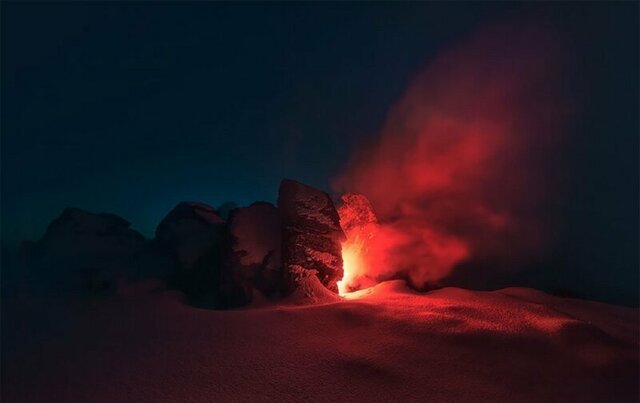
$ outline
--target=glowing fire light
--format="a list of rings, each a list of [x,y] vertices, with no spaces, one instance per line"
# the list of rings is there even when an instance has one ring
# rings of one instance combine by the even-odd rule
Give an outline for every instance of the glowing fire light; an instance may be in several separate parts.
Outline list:
[[[364,274],[365,266],[363,251],[364,242],[359,236],[353,239],[349,239],[342,244],[342,253],[344,274],[342,280],[337,282],[338,289],[341,296],[353,290],[352,288],[352,284],[360,275]]]
[[[342,280],[337,283],[340,295],[355,291],[364,286],[370,286],[372,279],[368,276],[372,260],[372,254],[377,248],[372,244],[378,233],[379,225],[370,203],[364,195],[349,193],[341,196],[342,204],[338,210],[341,225],[348,239],[342,245],[342,253],[344,274]]]
[[[364,195],[350,193],[342,196],[342,204],[338,210],[341,224],[347,239],[342,243],[343,278],[337,283],[339,294],[343,295],[373,286],[382,281],[393,278],[398,272],[398,268],[413,268],[416,263],[413,258],[430,270],[416,274],[410,279],[420,285],[440,276],[469,255],[468,245],[459,238],[427,228],[419,221],[405,220],[392,224],[379,222],[368,199]],[[407,257],[407,251],[413,251]],[[421,253],[416,252],[417,247]]]

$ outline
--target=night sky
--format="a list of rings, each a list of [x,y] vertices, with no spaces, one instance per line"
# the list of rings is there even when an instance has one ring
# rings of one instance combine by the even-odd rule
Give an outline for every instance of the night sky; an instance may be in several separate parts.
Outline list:
[[[355,148],[372,138],[383,124],[389,107],[400,97],[408,82],[435,56],[489,21],[539,14],[568,36],[574,59],[571,94],[581,105],[573,128],[563,234],[555,262],[562,262],[561,277],[572,279],[595,296],[628,302],[638,292],[638,3],[513,4],[509,3],[334,4],[100,3],[2,3],[2,240],[12,245],[25,238],[38,239],[49,222],[68,206],[118,214],[147,236],[152,236],[158,221],[180,200],[197,200],[216,206],[229,200],[245,206],[256,200],[275,201],[279,180],[288,176],[327,190]]]

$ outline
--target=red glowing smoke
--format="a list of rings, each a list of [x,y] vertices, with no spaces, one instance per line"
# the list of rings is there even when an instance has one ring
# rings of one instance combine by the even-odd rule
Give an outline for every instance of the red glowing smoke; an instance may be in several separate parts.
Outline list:
[[[556,38],[535,24],[522,24],[517,27],[498,26],[479,32],[468,41],[436,58],[410,85],[403,97],[391,110],[386,123],[375,143],[358,151],[346,171],[334,182],[337,191],[362,193],[369,198],[381,222],[376,240],[367,249],[376,254],[374,258],[365,258],[367,277],[381,279],[404,273],[416,286],[435,284],[448,275],[459,262],[476,259],[491,259],[505,266],[516,266],[522,259],[541,253],[549,241],[549,224],[548,209],[558,195],[554,180],[563,121],[568,109],[559,95],[561,48]]]

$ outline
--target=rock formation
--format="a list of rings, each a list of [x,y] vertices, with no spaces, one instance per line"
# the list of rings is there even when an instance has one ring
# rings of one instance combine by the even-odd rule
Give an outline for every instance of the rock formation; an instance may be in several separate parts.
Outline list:
[[[296,288],[296,276],[291,275],[301,268],[305,270],[315,270],[320,281],[325,287],[332,291],[337,292],[337,282],[341,279],[343,274],[341,248],[341,242],[345,239],[334,204],[328,194],[319,190],[292,180],[285,179],[280,184],[278,200],[278,207],[282,216],[283,224],[282,252],[284,270],[290,292]]]
[[[95,214],[76,208],[66,208],[61,215],[50,223],[42,239],[30,247],[29,265],[32,269],[43,272],[43,280],[47,281],[50,289],[74,290],[87,289],[97,291],[111,287],[117,276],[124,276],[131,270],[135,258],[144,246],[144,238],[140,233],[131,229],[129,222],[113,214]]]
[[[345,238],[335,206],[327,193],[292,180],[283,180],[280,185],[277,207],[268,202],[257,202],[248,207],[231,209],[226,222],[215,208],[196,202],[181,202],[164,217],[157,227],[154,239],[147,241],[141,234],[130,228],[129,222],[113,214],[94,214],[75,208],[68,208],[49,225],[44,236],[38,242],[25,242],[12,263],[21,270],[9,271],[12,284],[36,282],[48,291],[58,288],[64,293],[74,290],[86,290],[115,292],[116,284],[120,285],[123,295],[132,294],[131,290],[148,289],[137,284],[166,284],[183,292],[192,304],[203,307],[224,308],[240,306],[262,298],[272,299],[295,295],[315,300],[320,293],[315,288],[320,287],[329,294],[337,292],[336,282],[343,277],[342,244]]]
[[[185,292],[195,304],[209,306],[216,306],[221,280],[221,257],[224,246],[225,223],[214,208],[202,203],[192,202],[181,202],[161,221],[156,230],[156,236],[153,242],[157,251],[167,255],[173,260],[175,267],[174,274],[169,281]]]
[[[278,296],[283,290],[282,260],[281,256],[282,240],[282,223],[279,211],[273,204],[265,202],[257,202],[248,207],[235,209],[230,214],[228,223],[229,239],[229,245],[226,269],[232,282],[240,287],[249,299],[254,289],[266,297]]]

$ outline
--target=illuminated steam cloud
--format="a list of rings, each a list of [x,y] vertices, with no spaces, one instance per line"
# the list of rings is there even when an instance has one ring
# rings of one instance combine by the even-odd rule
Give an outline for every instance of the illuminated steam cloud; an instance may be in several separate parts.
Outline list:
[[[549,243],[551,219],[548,207],[559,194],[555,181],[561,168],[558,157],[563,123],[570,110],[558,89],[562,84],[561,66],[564,55],[560,41],[547,29],[530,22],[515,26],[495,26],[479,31],[466,42],[443,53],[411,82],[405,94],[391,109],[384,127],[375,142],[357,151],[344,173],[334,183],[336,191],[363,193],[370,201],[380,220],[379,231],[375,237],[367,236],[370,244],[364,248],[358,238],[359,250],[376,251],[359,257],[362,275],[352,280],[352,288],[399,275],[408,277],[415,286],[434,285],[447,276],[458,263],[476,259],[495,262],[497,267],[516,267],[523,259],[543,252]]]

